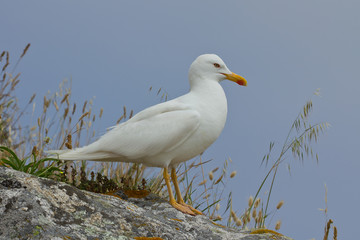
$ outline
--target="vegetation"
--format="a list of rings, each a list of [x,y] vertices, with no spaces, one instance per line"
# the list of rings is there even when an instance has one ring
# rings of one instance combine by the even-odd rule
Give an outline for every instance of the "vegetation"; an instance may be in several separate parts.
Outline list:
[[[1,78],[0,83],[0,164],[38,176],[51,178],[69,183],[86,190],[103,193],[115,191],[119,189],[146,190],[165,197],[167,193],[161,172],[155,172],[142,165],[129,163],[89,163],[85,161],[62,163],[56,159],[46,157],[44,151],[50,149],[73,148],[91,142],[96,134],[94,127],[94,122],[103,116],[103,108],[97,114],[92,110],[93,98],[79,105],[71,101],[71,83],[66,80],[61,83],[57,92],[52,94],[48,93],[43,98],[41,109],[37,109],[35,102],[36,94],[32,95],[25,107],[21,108],[14,91],[19,81],[20,73],[13,76],[14,71],[29,48],[29,43],[10,72],[10,53],[4,50],[0,56]],[[327,123],[311,125],[309,119],[312,108],[311,98],[293,122],[278,156],[272,157],[272,153],[275,146],[274,142],[270,142],[269,151],[264,157],[262,162],[266,167],[272,162],[271,166],[254,195],[250,196],[246,209],[239,213],[233,209],[232,191],[224,198],[224,185],[236,176],[236,171],[228,171],[231,158],[226,159],[222,166],[217,167],[206,174],[203,166],[211,161],[203,161],[201,157],[196,161],[185,163],[178,168],[179,183],[183,188],[184,200],[203,212],[215,221],[219,221],[231,227],[239,227],[245,229],[265,229],[268,222],[285,202],[281,201],[271,211],[269,205],[272,192],[275,185],[279,165],[286,163],[289,153],[302,162],[304,157],[311,156],[318,160],[317,154],[313,152],[312,143],[317,141],[321,133],[328,127]],[[34,126],[24,124],[24,115],[32,105],[32,118],[37,119]],[[115,123],[119,123],[133,116],[133,111],[128,115],[124,105],[123,113]],[[160,89],[156,92],[165,102],[168,94]],[[277,221],[273,229],[280,230],[281,221]],[[259,198],[260,194],[265,195],[265,187],[267,193],[265,201]],[[193,172],[201,172],[201,176],[189,174]],[[225,208],[220,215],[221,204]],[[31,155],[26,155],[31,149]],[[287,162],[290,172],[290,162]]]
[[[0,151],[8,154],[5,154],[9,156],[1,158],[1,164],[5,166],[10,167],[16,170],[31,174],[40,177],[44,177],[48,178],[57,176],[58,174],[62,172],[60,168],[61,163],[58,159],[48,158],[37,159],[37,153],[35,148],[30,156],[23,159],[19,159],[17,155],[10,149],[4,146],[0,146]],[[47,162],[51,162],[45,168],[40,166]],[[29,161],[27,160],[32,159]]]

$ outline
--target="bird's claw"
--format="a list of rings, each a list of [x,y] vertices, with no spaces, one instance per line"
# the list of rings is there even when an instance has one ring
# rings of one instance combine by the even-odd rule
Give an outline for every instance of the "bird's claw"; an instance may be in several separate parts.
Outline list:
[[[180,203],[181,205],[190,209],[194,214],[199,215],[204,215],[202,212],[192,207],[192,206],[185,203]]]
[[[186,214],[188,214],[193,216],[197,215],[197,213],[191,209],[188,205],[184,204],[177,203],[175,200],[174,202],[170,202],[171,205],[176,209]]]
[[[203,215],[203,213],[189,205],[184,202],[178,202],[174,201],[169,203],[178,210],[186,214],[193,215],[191,216],[199,215]]]

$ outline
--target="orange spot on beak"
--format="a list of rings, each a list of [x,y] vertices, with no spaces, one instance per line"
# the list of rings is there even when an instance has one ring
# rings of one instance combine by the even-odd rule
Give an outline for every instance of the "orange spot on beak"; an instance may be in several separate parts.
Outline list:
[[[240,85],[245,86],[247,86],[247,80],[241,76],[234,73],[229,74],[223,73],[221,73],[227,77],[225,78],[231,81],[235,82]]]

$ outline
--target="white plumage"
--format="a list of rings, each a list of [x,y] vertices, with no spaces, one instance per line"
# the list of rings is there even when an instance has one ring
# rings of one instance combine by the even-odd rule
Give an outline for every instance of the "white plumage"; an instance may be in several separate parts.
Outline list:
[[[219,82],[226,79],[236,82],[241,85],[247,86],[246,80],[230,71],[219,56],[212,54],[205,54],[198,57],[191,65],[189,72],[190,92],[170,101],[152,106],[142,111],[127,121],[114,127],[99,139],[90,145],[72,150],[65,150],[49,151],[58,155],[59,159],[66,160],[118,161],[125,162],[141,163],[147,166],[165,168],[164,175],[166,181],[165,171],[169,168],[175,169],[179,163],[186,161],[202,153],[218,138],[226,122],[227,110],[227,102],[225,94]],[[186,210],[173,206],[185,213]]]

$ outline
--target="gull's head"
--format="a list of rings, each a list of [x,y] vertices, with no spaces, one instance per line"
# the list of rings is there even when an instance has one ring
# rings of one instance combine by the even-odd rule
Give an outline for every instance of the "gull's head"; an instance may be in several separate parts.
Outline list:
[[[191,64],[189,72],[189,79],[191,85],[198,81],[202,81],[206,79],[209,80],[213,80],[219,82],[223,80],[227,79],[236,83],[243,86],[247,86],[247,81],[242,77],[230,71],[227,67],[222,59],[218,56],[214,54],[202,54]]]

